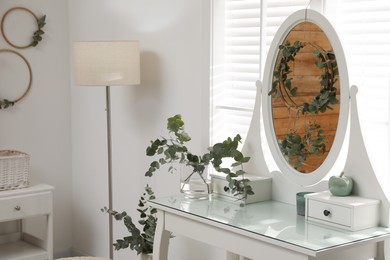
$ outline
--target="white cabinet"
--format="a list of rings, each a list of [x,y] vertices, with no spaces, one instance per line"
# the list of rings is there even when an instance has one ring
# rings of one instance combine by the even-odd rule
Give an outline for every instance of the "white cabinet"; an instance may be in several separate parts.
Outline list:
[[[377,226],[379,219],[379,200],[368,199],[356,196],[347,196],[345,197],[333,196],[329,191],[306,195],[306,218],[311,221],[336,227],[352,231],[360,230]]]
[[[45,184],[40,184],[21,189],[5,191],[0,191],[0,222],[5,223],[13,223],[17,221],[19,226],[17,230],[0,234],[0,259],[5,260],[53,260],[53,218],[52,213],[53,209],[52,194],[53,187]],[[26,232],[26,220],[32,217],[43,218],[45,225],[45,238],[43,239]]]

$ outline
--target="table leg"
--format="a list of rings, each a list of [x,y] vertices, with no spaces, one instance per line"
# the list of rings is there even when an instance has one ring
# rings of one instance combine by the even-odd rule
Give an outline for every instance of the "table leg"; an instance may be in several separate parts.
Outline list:
[[[169,240],[171,236],[171,232],[165,230],[165,215],[164,211],[158,210],[157,215],[158,220],[157,221],[157,225],[155,233],[153,251],[153,259],[163,260],[167,260],[168,258],[168,254]]]
[[[240,256],[230,252],[227,252],[226,255],[226,260],[240,260]]]
[[[390,241],[385,240],[387,241],[382,241],[377,243],[377,255],[375,259],[376,260],[390,260]]]
[[[47,215],[47,229],[46,244],[47,248],[46,249],[48,252],[49,256],[49,260],[53,260],[53,214],[51,213]]]
[[[251,259],[235,254],[231,252],[227,252],[226,256],[226,260],[249,260]]]

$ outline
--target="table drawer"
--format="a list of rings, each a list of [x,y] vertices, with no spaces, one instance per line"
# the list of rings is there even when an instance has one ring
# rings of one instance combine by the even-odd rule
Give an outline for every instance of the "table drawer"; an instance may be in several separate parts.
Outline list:
[[[3,198],[0,199],[0,221],[5,221],[17,219],[22,219],[26,217],[38,215],[49,214],[52,210],[52,196],[50,192],[41,193],[30,195],[17,196],[13,197]]]
[[[355,231],[378,226],[379,222],[379,200],[372,199],[355,196],[346,196],[344,197],[334,196],[328,191],[323,191],[325,192],[314,193],[306,195],[306,218],[311,221],[332,226],[335,227],[352,231]]]
[[[308,217],[317,219],[349,227],[351,226],[351,208],[331,204],[313,200],[310,200],[310,204],[308,208]]]

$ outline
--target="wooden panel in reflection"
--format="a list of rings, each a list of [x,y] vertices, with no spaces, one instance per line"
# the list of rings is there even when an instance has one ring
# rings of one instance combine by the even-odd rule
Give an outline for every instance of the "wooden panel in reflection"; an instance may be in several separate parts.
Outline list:
[[[323,130],[326,137],[326,152],[319,155],[311,154],[306,154],[307,158],[304,162],[302,166],[295,168],[301,172],[310,173],[316,170],[325,160],[332,146],[337,127],[339,115],[339,104],[332,104],[333,110],[328,109],[323,113],[320,112],[316,115],[300,115],[296,117],[296,113],[293,109],[289,110],[285,103],[281,98],[273,95],[272,100],[272,109],[275,134],[279,140],[283,139],[290,129],[294,128],[297,133],[303,136],[305,132],[305,126],[311,119],[315,118],[316,123],[320,125]],[[292,72],[288,76],[292,78],[292,87],[298,87],[297,95],[293,99],[296,104],[303,106],[304,102],[311,103],[312,99],[318,94],[321,88],[320,83],[322,71],[314,63],[318,60],[313,54],[314,48],[307,45],[295,56],[294,62],[288,62]],[[319,27],[312,23],[308,22],[304,22],[293,28],[285,39],[284,44],[288,41],[292,44],[298,40],[301,42],[309,42],[319,46],[326,50],[332,51],[331,45],[325,34]],[[340,100],[340,87],[338,79],[334,85],[337,89],[337,99]],[[295,163],[290,163],[293,168]]]

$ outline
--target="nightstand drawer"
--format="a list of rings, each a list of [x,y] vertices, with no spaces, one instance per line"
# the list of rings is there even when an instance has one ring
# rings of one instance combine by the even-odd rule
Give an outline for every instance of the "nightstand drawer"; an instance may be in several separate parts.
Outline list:
[[[309,201],[310,205],[308,208],[308,217],[314,218],[325,221],[349,227],[351,226],[351,208],[349,208],[328,203],[324,203],[319,201],[311,200],[313,201]]]
[[[33,194],[4,198],[0,198],[0,208],[1,212],[0,217],[0,221],[5,221],[17,219],[22,219],[26,217],[38,215],[47,214],[52,211],[52,199],[51,192],[43,193]]]

